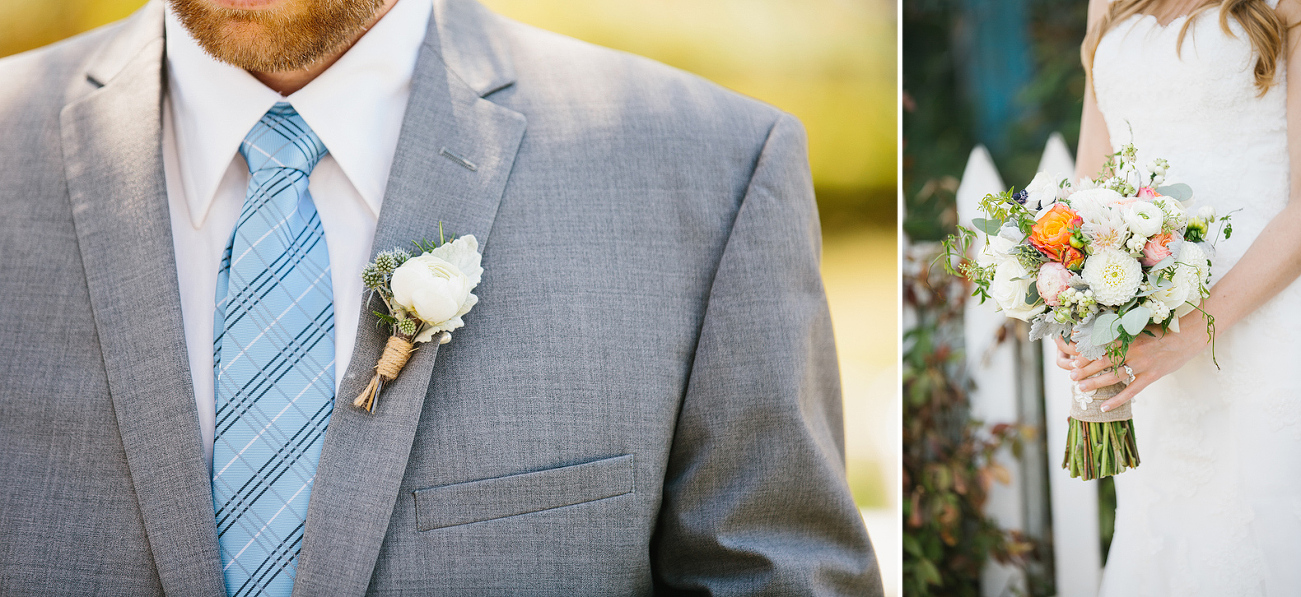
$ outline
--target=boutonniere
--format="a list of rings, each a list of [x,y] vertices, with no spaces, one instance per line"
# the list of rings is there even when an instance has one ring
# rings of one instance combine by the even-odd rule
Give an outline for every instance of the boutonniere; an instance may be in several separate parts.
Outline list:
[[[483,270],[476,237],[469,235],[444,243],[440,227],[440,242],[418,241],[413,243],[421,253],[415,256],[401,248],[382,252],[362,270],[363,282],[373,297],[378,295],[385,305],[388,313],[373,312],[379,319],[378,325],[388,326],[390,335],[383,353],[375,367],[375,375],[353,404],[371,413],[385,383],[395,379],[405,365],[417,344],[437,340],[440,345],[450,341],[450,332],[464,325],[463,317],[478,303],[478,297],[472,292],[480,281]]]

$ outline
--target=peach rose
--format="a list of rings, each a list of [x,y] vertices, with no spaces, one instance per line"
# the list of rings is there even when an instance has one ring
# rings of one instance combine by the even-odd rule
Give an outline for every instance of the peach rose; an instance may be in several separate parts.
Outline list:
[[[1055,204],[1046,212],[1041,215],[1032,228],[1029,238],[1030,244],[1050,258],[1066,265],[1067,250],[1075,249],[1070,243],[1072,235],[1083,223],[1083,219],[1074,211],[1065,205],[1061,204]]]
[[[1146,267],[1150,267],[1171,256],[1172,252],[1169,250],[1168,245],[1173,239],[1173,233],[1162,233],[1150,237],[1143,249],[1143,255],[1139,262]]]

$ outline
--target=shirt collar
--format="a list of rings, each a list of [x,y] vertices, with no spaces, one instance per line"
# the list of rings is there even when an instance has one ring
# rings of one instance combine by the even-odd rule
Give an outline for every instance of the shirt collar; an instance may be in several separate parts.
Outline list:
[[[410,91],[411,80],[432,12],[431,0],[401,0],[332,66],[302,89],[284,98],[245,71],[212,58],[198,44],[169,7],[165,22],[168,79],[179,165],[192,225],[197,229],[205,222],[219,184],[247,132],[277,101],[289,102],[323,142],[373,214],[378,216]]]

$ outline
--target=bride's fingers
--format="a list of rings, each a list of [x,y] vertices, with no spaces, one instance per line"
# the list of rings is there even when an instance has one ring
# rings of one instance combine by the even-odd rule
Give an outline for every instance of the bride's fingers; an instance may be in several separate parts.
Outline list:
[[[1059,351],[1069,356],[1076,356],[1078,354],[1072,345],[1059,336],[1054,336],[1054,339]]]
[[[1071,375],[1072,379],[1078,381],[1083,380],[1089,377],[1111,368],[1111,362],[1107,359],[1103,358],[1089,362],[1082,366],[1078,366],[1072,371]]]
[[[1069,355],[1059,350],[1056,357],[1056,365],[1060,368],[1070,372],[1074,367],[1074,359]]]
[[[1089,391],[1117,383],[1121,381],[1117,375],[1113,371],[1108,371],[1096,377],[1091,377],[1078,382],[1079,387],[1083,391]]]
[[[1115,396],[1109,399],[1102,404],[1100,408],[1101,412],[1107,412],[1129,401],[1139,392],[1152,382],[1143,375],[1137,375],[1133,383],[1131,383],[1123,390]]]

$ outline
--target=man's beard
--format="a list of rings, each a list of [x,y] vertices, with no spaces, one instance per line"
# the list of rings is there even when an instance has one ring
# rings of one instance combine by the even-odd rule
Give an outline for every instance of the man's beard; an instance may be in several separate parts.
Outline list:
[[[285,6],[259,10],[234,9],[210,6],[209,0],[169,0],[178,17],[204,50],[219,60],[250,71],[261,72],[279,72],[303,69],[346,46],[361,34],[384,4],[384,0],[292,0]]]

